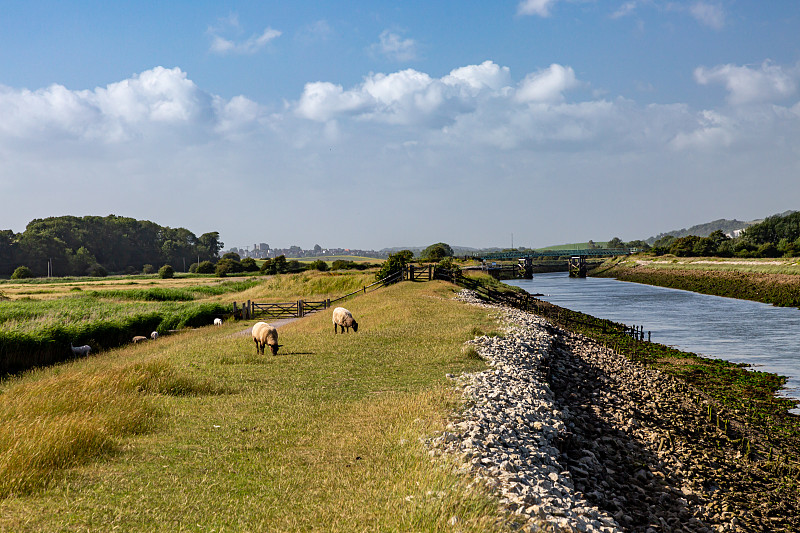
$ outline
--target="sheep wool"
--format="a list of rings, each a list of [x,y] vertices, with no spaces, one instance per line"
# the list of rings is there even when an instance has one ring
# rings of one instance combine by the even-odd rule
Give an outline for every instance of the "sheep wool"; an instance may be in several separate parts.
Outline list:
[[[76,347],[71,345],[71,350],[73,355],[76,356],[86,356],[90,353],[91,349],[90,345],[85,345]]]
[[[148,340],[147,339],[147,337],[141,336],[136,336],[132,338],[132,342],[135,343],[137,343]]]
[[[333,310],[332,319],[334,327],[334,332],[336,335],[338,327],[341,327],[341,332],[344,333],[346,329],[349,333],[349,328],[352,327],[354,332],[357,332],[358,328],[358,324],[350,311],[342,307],[338,307]]]
[[[253,339],[256,345],[257,354],[264,354],[264,349],[266,345],[269,345],[273,355],[277,355],[279,346],[278,341],[278,333],[275,327],[265,322],[258,322],[253,326],[252,331]]]

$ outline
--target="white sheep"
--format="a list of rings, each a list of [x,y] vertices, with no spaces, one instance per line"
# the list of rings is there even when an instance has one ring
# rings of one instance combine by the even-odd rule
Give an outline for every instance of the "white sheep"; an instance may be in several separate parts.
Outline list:
[[[223,323],[221,318],[215,318],[213,322],[214,325],[217,326],[222,326]]]
[[[257,350],[257,354],[264,354],[264,349],[266,345],[269,345],[273,355],[277,355],[278,349],[281,345],[278,344],[278,333],[275,327],[265,322],[257,322],[252,329],[252,334]]]
[[[152,340],[156,340],[157,339],[159,335],[157,331],[153,331],[150,335],[150,337]]]
[[[133,343],[137,343],[148,340],[148,338],[143,336],[135,336],[131,339]]]
[[[71,349],[73,356],[86,356],[90,353],[91,349],[90,345],[85,345],[76,347],[71,344]]]
[[[337,334],[337,326],[341,327],[341,332],[344,333],[346,328],[349,333],[349,328],[352,327],[354,332],[357,332],[358,328],[358,324],[350,311],[342,307],[338,307],[333,310],[332,320],[334,327],[334,333]]]

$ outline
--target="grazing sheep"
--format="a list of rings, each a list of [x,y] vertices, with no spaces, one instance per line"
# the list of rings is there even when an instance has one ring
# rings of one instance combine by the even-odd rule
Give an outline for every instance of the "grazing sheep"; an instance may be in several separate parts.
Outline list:
[[[76,347],[71,344],[71,350],[73,355],[76,356],[86,356],[90,353],[91,349],[90,345],[85,345],[77,347]]]
[[[156,340],[157,339],[159,335],[157,331],[153,331],[150,335],[150,337],[152,340]]]
[[[222,324],[223,323],[221,318],[215,318],[213,322],[214,325],[217,326],[221,326]]]
[[[354,332],[357,332],[358,328],[358,324],[350,311],[342,307],[336,307],[333,312],[332,319],[334,326],[334,333],[337,334],[337,326],[341,326],[341,332],[344,333],[346,328],[349,333],[349,328],[352,327]]]
[[[275,327],[265,322],[257,322],[252,329],[252,334],[257,350],[257,354],[264,354],[264,349],[266,345],[269,345],[273,355],[277,355],[278,349],[281,345],[278,344],[278,333]]]
[[[147,339],[147,337],[141,336],[134,336],[132,340],[133,343],[137,343],[142,341],[146,341]]]

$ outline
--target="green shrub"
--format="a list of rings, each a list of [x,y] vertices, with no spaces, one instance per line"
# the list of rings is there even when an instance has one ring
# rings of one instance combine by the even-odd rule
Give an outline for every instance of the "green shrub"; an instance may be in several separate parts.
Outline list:
[[[98,263],[94,263],[87,271],[87,274],[91,277],[106,277],[108,274],[107,270],[103,266]]]
[[[210,261],[205,260],[199,263],[197,266],[196,272],[202,274],[211,274],[215,273],[215,264]]]
[[[160,279],[168,279],[174,277],[174,270],[172,266],[167,264],[162,266],[158,272]]]
[[[276,267],[275,262],[271,259],[267,257],[260,268],[260,272],[267,275],[276,274]]]
[[[413,252],[405,249],[394,254],[390,254],[387,260],[383,264],[381,268],[376,275],[376,279],[380,280],[397,273],[403,270],[407,263],[413,259]]]
[[[241,260],[241,264],[243,271],[248,272],[255,272],[260,270],[254,258],[247,257]]]
[[[227,257],[220,260],[217,264],[215,268],[215,275],[218,277],[224,277],[232,273],[240,273],[244,271],[242,263],[233,259],[229,257]],[[234,254],[225,254],[228,255],[236,255]]]
[[[323,260],[316,260],[311,263],[310,262],[309,268],[324,272],[329,270],[329,268],[327,262]]]
[[[32,278],[34,277],[33,273],[30,268],[24,266],[20,266],[16,268],[11,277],[11,279],[21,279]]]
[[[142,273],[145,274],[151,274],[155,273],[155,267],[151,264],[144,264],[143,266]]]

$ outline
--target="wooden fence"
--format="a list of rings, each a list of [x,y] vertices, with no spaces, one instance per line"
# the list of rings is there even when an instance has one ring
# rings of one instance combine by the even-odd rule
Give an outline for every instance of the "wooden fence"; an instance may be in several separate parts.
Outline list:
[[[314,312],[330,308],[333,304],[359,294],[365,294],[400,280],[404,279],[404,272],[398,272],[338,298],[315,301],[298,300],[294,302],[270,303],[260,303],[249,301],[240,304],[233,302],[233,317],[241,319],[252,319],[258,316],[273,318],[300,318]]]

